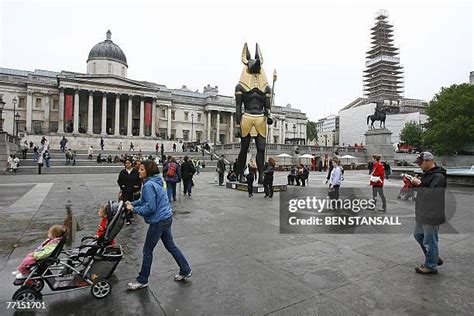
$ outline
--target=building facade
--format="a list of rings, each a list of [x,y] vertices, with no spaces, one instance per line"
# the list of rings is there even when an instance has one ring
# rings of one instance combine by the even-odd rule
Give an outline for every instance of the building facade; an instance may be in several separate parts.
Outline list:
[[[235,101],[233,96],[220,95],[217,87],[205,86],[202,92],[192,91],[185,86],[179,89],[169,89],[164,85],[151,82],[128,79],[128,64],[125,54],[112,40],[112,34],[108,30],[105,40],[95,45],[88,54],[86,73],[81,73],[66,71],[57,72],[41,70],[28,71],[0,68],[0,92],[5,103],[3,114],[5,131],[18,135],[70,134],[80,137],[132,137],[190,142],[230,143],[237,141],[234,137],[235,119]],[[269,143],[278,143],[293,140],[297,135],[306,138],[306,115],[299,110],[288,107],[275,106],[272,112],[274,125],[269,127]]]
[[[339,115],[331,115],[321,119],[316,122],[316,131],[317,129],[318,140],[314,145],[321,146],[339,146]]]

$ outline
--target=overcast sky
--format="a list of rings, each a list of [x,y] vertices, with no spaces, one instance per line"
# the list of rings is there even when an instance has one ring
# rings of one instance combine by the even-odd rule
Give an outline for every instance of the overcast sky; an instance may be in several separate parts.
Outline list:
[[[56,71],[66,70],[86,73],[87,54],[95,44],[104,40],[106,31],[111,29],[113,41],[120,46],[126,55],[129,68],[127,77],[137,80],[145,80],[163,84],[170,88],[178,88],[184,85],[193,90],[201,90],[206,84],[218,85],[220,94],[232,95],[242,68],[240,57],[243,43],[247,41],[253,55],[256,41],[260,44],[264,59],[263,65],[269,79],[275,67],[279,75],[275,90],[277,105],[291,104],[307,113],[310,119],[315,120],[330,114],[336,114],[338,110],[362,94],[362,73],[365,63],[365,53],[370,46],[370,29],[374,24],[375,13],[382,8],[388,10],[390,22],[394,25],[395,45],[400,48],[401,63],[405,69],[405,97],[429,100],[443,86],[469,81],[469,72],[473,70],[473,1],[299,1],[242,1],[234,2],[212,1],[179,2],[91,1],[72,2],[44,1],[0,1],[0,67],[28,70],[41,69]]]

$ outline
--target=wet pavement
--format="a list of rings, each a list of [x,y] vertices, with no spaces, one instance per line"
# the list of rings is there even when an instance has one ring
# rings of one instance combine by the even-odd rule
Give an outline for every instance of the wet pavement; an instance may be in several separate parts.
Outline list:
[[[132,225],[124,227],[116,240],[124,247],[124,257],[111,279],[113,293],[101,300],[93,298],[89,289],[51,295],[50,289],[43,290],[46,309],[28,313],[42,315],[240,315],[257,314],[292,315],[401,315],[452,314],[469,315],[474,309],[474,271],[471,266],[474,259],[474,235],[465,231],[460,234],[441,234],[440,239],[440,252],[445,261],[438,275],[417,275],[413,268],[423,262],[422,252],[410,234],[279,234],[279,194],[269,201],[260,194],[248,199],[247,193],[216,186],[213,173],[201,173],[195,180],[193,197],[181,196],[174,206],[173,231],[176,243],[193,267],[193,277],[187,282],[174,282],[173,277],[177,272],[177,265],[160,242],[155,250],[149,288],[127,293],[126,284],[135,278],[141,265],[141,253],[147,226],[140,217]],[[117,197],[116,175],[111,174],[92,174],[88,175],[28,175],[0,176],[0,262],[1,266],[0,315],[14,314],[12,310],[7,310],[7,304],[15,290],[10,274],[25,256],[46,238],[46,230],[53,224],[62,224],[66,215],[65,204],[71,204],[74,214],[83,228],[76,236],[76,245],[82,236],[93,235],[98,224],[97,209],[100,204]],[[368,190],[366,173],[346,171],[344,185]],[[453,193],[458,204],[466,207],[472,205],[472,190],[456,189]],[[414,207],[412,202],[400,201],[391,193],[388,197],[388,209],[402,206],[406,208]],[[324,175],[320,173],[311,173],[309,187],[321,187]],[[467,226],[473,227],[472,216],[457,214]],[[402,181],[390,179],[386,186],[400,189]],[[275,182],[284,183],[286,174],[278,173]]]

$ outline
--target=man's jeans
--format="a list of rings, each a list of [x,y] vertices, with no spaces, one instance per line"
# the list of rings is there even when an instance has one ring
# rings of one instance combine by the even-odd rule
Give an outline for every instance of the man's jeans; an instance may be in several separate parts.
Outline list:
[[[192,179],[185,179],[187,180],[183,180],[184,190],[184,194],[188,194],[187,193],[191,194],[192,186],[192,181],[193,183]]]
[[[170,202],[174,200],[172,199],[176,199],[176,184],[178,183],[171,181],[166,181],[167,185],[167,194]]]
[[[172,225],[172,216],[167,219],[162,220],[157,223],[149,225],[143,250],[143,260],[141,270],[136,280],[142,284],[148,283],[153,257],[153,252],[156,245],[160,239],[161,239],[166,249],[174,258],[180,269],[179,274],[184,276],[190,274],[191,269],[187,261],[181,252],[175,244],[173,240],[171,227]]]
[[[420,245],[426,257],[425,262],[426,267],[433,270],[437,268],[437,264],[439,256],[438,247],[438,235],[439,225],[432,225],[416,223],[414,232],[414,236],[416,240]]]

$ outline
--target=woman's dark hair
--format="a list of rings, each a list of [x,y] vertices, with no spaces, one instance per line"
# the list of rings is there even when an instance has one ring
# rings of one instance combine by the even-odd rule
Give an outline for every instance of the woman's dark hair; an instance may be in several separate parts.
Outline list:
[[[150,177],[156,174],[159,174],[159,169],[155,161],[151,160],[147,160],[141,164],[144,166],[147,176],[148,177]]]
[[[124,161],[124,165],[128,160],[133,166],[132,159],[127,157]]]

